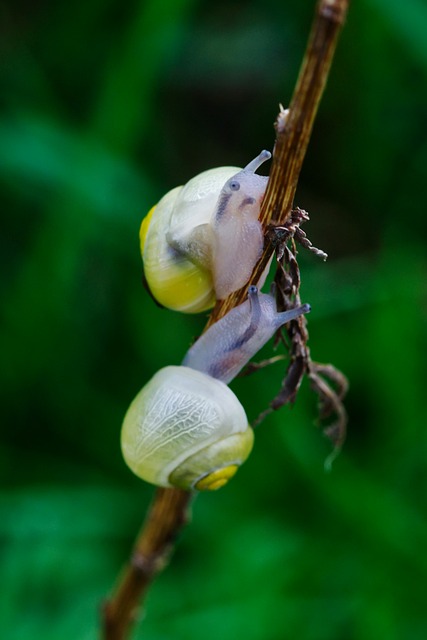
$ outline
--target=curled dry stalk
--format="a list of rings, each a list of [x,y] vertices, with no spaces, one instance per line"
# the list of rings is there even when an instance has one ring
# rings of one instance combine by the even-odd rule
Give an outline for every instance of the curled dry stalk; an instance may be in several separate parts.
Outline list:
[[[281,109],[276,124],[276,139],[270,176],[260,216],[260,220],[266,229],[273,219],[278,226],[285,226],[290,218],[298,180],[318,106],[326,83],[339,34],[347,13],[350,0],[320,0],[317,6],[311,31],[297,83],[288,111]],[[186,521],[192,494],[178,489],[157,489],[143,526],[137,538],[131,558],[119,577],[112,594],[102,607],[102,637],[106,640],[123,640],[128,637],[140,607],[154,577],[166,565],[173,547],[174,540]],[[322,418],[339,409],[336,401],[342,396],[343,390],[338,379],[338,390],[335,396],[327,381],[333,379],[335,374],[328,365],[318,365],[310,361],[304,336],[305,322],[298,322],[299,330],[289,329],[294,332],[290,337],[292,346],[291,363],[283,396],[273,401],[273,405],[280,404],[285,396],[290,378],[301,379],[299,369],[304,368],[321,400]],[[243,302],[247,294],[246,287],[234,293],[225,300],[217,303],[208,322],[208,326],[221,318],[232,308]],[[269,233],[266,237],[263,253],[253,272],[250,282],[257,282],[267,265],[274,250],[274,240]],[[335,446],[339,445],[343,434],[339,430]],[[290,258],[292,251],[287,249],[283,254]],[[331,435],[335,437],[336,427],[331,426]],[[300,349],[305,366],[301,367]],[[299,386],[293,382],[294,391]]]
[[[303,315],[286,325],[286,329],[277,331],[276,342],[284,342],[290,355],[290,363],[278,394],[271,402],[269,408],[260,414],[253,426],[260,424],[271,411],[277,410],[288,403],[293,403],[305,374],[309,378],[311,385],[319,400],[319,420],[323,422],[333,417],[334,421],[324,428],[324,432],[330,439],[334,446],[333,452],[327,459],[325,464],[328,469],[340,450],[345,438],[347,419],[346,412],[342,401],[346,393],[348,386],[345,376],[331,364],[320,364],[312,360],[308,343],[307,319]],[[297,258],[296,241],[324,260],[328,257],[324,252],[314,247],[299,225],[309,220],[308,213],[296,207],[284,226],[271,225],[267,231],[267,236],[275,248],[277,266],[275,281],[278,310],[285,310],[301,304],[300,293],[301,278]]]

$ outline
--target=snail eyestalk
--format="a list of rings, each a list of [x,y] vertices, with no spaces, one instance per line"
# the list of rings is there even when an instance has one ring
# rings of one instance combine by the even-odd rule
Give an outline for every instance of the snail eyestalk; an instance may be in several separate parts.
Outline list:
[[[243,169],[247,172],[251,172],[255,173],[261,165],[270,159],[271,159],[271,154],[268,150],[264,150]]]

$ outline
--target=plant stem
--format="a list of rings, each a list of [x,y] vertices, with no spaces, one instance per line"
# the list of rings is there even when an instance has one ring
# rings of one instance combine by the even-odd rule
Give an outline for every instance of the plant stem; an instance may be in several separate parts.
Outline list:
[[[301,168],[304,159],[317,110],[328,76],[339,33],[345,20],[350,0],[320,0],[317,7],[311,32],[296,87],[287,114],[281,109],[276,122],[276,140],[269,182],[264,199],[260,218],[265,227],[272,219],[278,224],[284,224],[290,215]],[[103,608],[103,640],[124,640],[129,635],[138,605],[142,606],[143,599],[154,577],[166,565],[173,548],[173,541],[187,519],[187,512],[192,494],[178,489],[158,489],[156,493],[145,522],[137,539],[130,562],[124,569],[110,598]],[[247,286],[216,304],[209,320],[208,326],[223,317],[230,309],[244,301],[247,294]],[[250,282],[257,282],[273,252],[272,244],[266,240],[263,255],[254,270]]]
[[[113,595],[105,604],[102,611],[103,619],[103,637],[107,640],[121,640],[128,637],[131,626],[137,617],[139,602],[149,587],[155,575],[165,567],[173,547],[174,542],[180,530],[186,523],[189,504],[192,497],[192,493],[178,489],[167,489],[159,488],[156,492],[146,519],[138,536],[129,562],[118,579],[114,589]]]
[[[290,215],[301,169],[308,145],[315,117],[328,77],[339,34],[346,17],[350,0],[319,0],[304,57],[295,89],[288,110],[281,108],[276,121],[276,138],[268,184],[261,209],[260,220],[265,227],[272,221],[279,225],[284,225]],[[245,301],[247,294],[247,285],[223,301],[218,301],[209,319],[208,326],[220,319],[232,308]],[[249,282],[258,282],[268,264],[274,248],[266,238],[263,254],[255,267]]]

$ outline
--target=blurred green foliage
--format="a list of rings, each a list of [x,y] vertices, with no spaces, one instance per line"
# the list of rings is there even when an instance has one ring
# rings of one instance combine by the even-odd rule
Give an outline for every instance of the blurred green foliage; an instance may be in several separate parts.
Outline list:
[[[212,166],[247,163],[260,149],[273,147],[273,122],[280,102],[288,103],[308,34],[314,3],[265,0],[211,3],[193,0],[34,2],[2,3],[0,74],[1,97],[0,148],[2,303],[0,343],[2,406],[0,525],[1,543],[0,635],[8,640],[89,640],[97,637],[97,611],[127,556],[153,491],[131,475],[120,458],[118,429],[128,404],[142,384],[162,365],[178,363],[205,319],[183,317],[155,307],[142,288],[138,232],[141,217],[165,191]],[[349,433],[345,448],[329,475],[322,469],[329,445],[314,426],[316,401],[305,384],[295,405],[270,417],[258,431],[255,452],[229,487],[213,495],[199,497],[170,567],[154,584],[137,637],[149,639],[191,639],[418,640],[427,637],[426,407],[423,389],[426,378],[426,350],[427,38],[427,7],[422,0],[360,0],[352,5],[312,139],[295,202],[312,213],[308,236],[331,256],[325,265],[302,251],[303,299],[313,304],[309,322],[311,351],[315,360],[332,362],[349,376]],[[279,386],[284,366],[279,364],[233,385],[252,419],[265,407]]]

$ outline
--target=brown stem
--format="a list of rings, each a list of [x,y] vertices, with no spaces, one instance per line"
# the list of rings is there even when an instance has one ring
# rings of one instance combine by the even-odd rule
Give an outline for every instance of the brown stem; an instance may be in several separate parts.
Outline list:
[[[289,218],[303,161],[305,156],[318,106],[325,87],[340,30],[345,20],[350,0],[320,0],[317,7],[308,43],[294,93],[288,111],[281,110],[276,121],[276,139],[268,184],[259,218],[265,227],[273,220],[282,226]],[[247,294],[247,285],[224,300],[217,302],[208,322],[208,327],[226,314],[230,309],[245,301]],[[274,249],[270,242],[266,239],[263,253],[252,274],[249,283],[258,282],[270,259]]]
[[[276,123],[277,134],[270,177],[260,217],[265,227],[272,219],[282,225],[289,217],[303,160],[305,155],[318,105],[325,86],[340,29],[344,22],[350,0],[319,0],[310,36],[297,83],[287,117],[282,109]],[[158,489],[145,523],[137,539],[131,559],[117,583],[112,595],[103,608],[103,640],[123,640],[128,637],[139,602],[141,607],[143,599],[155,575],[165,566],[172,550],[172,542],[185,522],[191,494],[177,489]],[[234,293],[225,300],[217,303],[210,317],[208,327],[245,299],[247,291],[246,287]],[[272,245],[266,240],[264,252],[251,277],[250,282],[257,282],[272,254]]]
[[[102,637],[106,640],[122,640],[126,638],[137,615],[141,597],[146,591],[157,573],[163,569],[166,565],[176,537],[187,520],[187,514],[192,493],[178,489],[157,489],[152,505],[134,547],[129,564],[125,567],[116,584],[113,595],[103,606],[103,633]]]

